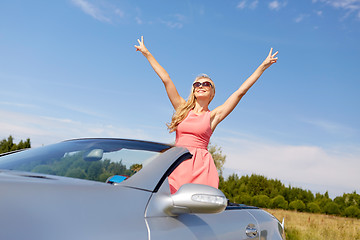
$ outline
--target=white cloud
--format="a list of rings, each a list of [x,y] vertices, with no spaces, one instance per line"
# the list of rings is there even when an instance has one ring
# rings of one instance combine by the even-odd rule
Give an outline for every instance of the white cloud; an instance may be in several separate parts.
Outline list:
[[[6,102],[2,101],[4,102],[0,102],[0,105],[5,105],[13,107],[28,108],[28,109],[31,108],[37,108],[37,106],[31,104],[21,103],[10,102]]]
[[[297,16],[294,20],[297,24],[298,23],[302,22],[305,18],[309,16],[310,15],[305,14],[301,14]]]
[[[258,0],[253,1],[251,4],[250,2],[249,8],[251,9],[255,9],[256,8],[258,4]]]
[[[248,0],[242,0],[244,1],[240,1],[237,6],[238,9],[243,9],[247,7],[251,9],[255,9],[256,8],[258,4],[258,0],[254,0],[250,2],[246,1]]]
[[[121,18],[125,17],[125,13],[121,10],[117,8],[118,9],[114,9],[116,10],[114,11],[116,15],[120,16]]]
[[[343,136],[351,136],[359,133],[358,132],[358,131],[342,124],[337,123],[326,120],[318,119],[301,119],[300,121],[307,123],[316,127],[328,133],[336,135],[339,134]]]
[[[139,17],[135,17],[135,19],[136,23],[140,25],[144,23],[143,22]]]
[[[104,22],[111,22],[111,20],[103,14],[101,10],[94,5],[87,1],[83,0],[72,0],[73,4],[80,8],[82,11],[91,16],[95,19]]]
[[[316,15],[321,16],[323,15],[323,11],[315,11]]]
[[[306,145],[300,146],[281,144],[252,139],[245,137],[237,137],[233,138],[229,137],[219,139],[222,143],[221,147],[227,156],[225,167],[244,174],[250,174],[252,173],[264,175],[270,178],[275,179],[305,188],[311,186],[318,186],[315,190],[310,188],[314,192],[318,191],[320,185],[323,191],[329,190],[332,195],[342,195],[343,192],[360,191],[359,185],[360,179],[358,172],[360,168],[360,155],[359,146],[341,151],[337,148],[327,149],[317,146],[308,146]]]
[[[237,6],[237,8],[242,9],[244,9],[246,6],[246,0],[242,0],[244,1],[239,2]]]
[[[333,7],[337,9],[345,10],[346,11],[345,16],[346,17],[353,13],[355,13],[357,18],[360,18],[360,0],[313,0],[313,3],[321,2]]]
[[[185,15],[179,14],[172,14],[174,15],[170,15],[166,20],[162,19],[159,20],[159,22],[165,25],[170,28],[176,28],[180,29],[183,28],[184,24],[187,20],[187,17]]]
[[[273,1],[269,3],[269,8],[272,10],[278,10],[280,7],[280,3],[277,1]]]
[[[270,2],[268,6],[270,9],[271,10],[279,10],[287,5],[287,2],[285,1],[279,1],[275,0],[275,1]]]

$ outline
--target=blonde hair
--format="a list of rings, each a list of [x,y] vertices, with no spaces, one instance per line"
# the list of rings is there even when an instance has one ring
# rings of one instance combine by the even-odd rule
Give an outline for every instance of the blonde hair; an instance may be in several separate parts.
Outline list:
[[[196,98],[194,92],[194,87],[192,86],[190,94],[186,102],[177,108],[175,112],[172,117],[171,123],[166,125],[168,128],[170,133],[176,131],[178,125],[185,119],[188,114],[190,110],[194,109],[196,104]],[[200,75],[195,78],[194,83],[198,81],[200,79],[208,79],[212,84],[213,93],[210,99],[209,103],[211,102],[215,95],[215,86],[212,80],[209,76],[205,74]]]

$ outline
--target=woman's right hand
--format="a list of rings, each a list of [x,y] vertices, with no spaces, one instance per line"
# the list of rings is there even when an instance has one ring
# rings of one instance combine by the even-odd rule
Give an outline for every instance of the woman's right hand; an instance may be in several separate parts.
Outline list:
[[[141,40],[137,39],[137,40],[139,44],[140,45],[134,45],[134,46],[136,49],[136,51],[140,51],[145,57],[148,53],[149,55],[149,52],[146,47],[145,48],[143,36],[141,36]]]

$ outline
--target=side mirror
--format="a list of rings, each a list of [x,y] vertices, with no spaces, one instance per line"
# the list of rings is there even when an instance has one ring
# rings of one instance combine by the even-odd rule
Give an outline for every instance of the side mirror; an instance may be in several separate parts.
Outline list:
[[[171,195],[173,202],[173,206],[168,209],[172,214],[177,215],[185,213],[218,213],[224,211],[227,205],[227,200],[224,194],[218,189],[214,188],[210,186],[198,184],[186,184],[180,187],[180,188],[175,194]]]
[[[152,199],[153,202],[151,203],[147,212],[147,216],[160,216],[166,214],[166,215],[175,216],[188,213],[193,214],[206,214],[219,213],[225,210],[227,204],[227,200],[224,194],[218,189],[214,188],[210,186],[199,184],[185,184],[174,194],[169,196],[168,194],[161,194]]]

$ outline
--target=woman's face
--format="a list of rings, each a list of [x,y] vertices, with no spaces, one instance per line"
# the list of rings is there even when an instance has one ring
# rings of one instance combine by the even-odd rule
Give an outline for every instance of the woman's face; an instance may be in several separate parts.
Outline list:
[[[193,84],[193,86],[194,94],[196,99],[208,99],[210,103],[214,95],[214,87],[213,89],[214,84],[213,83],[210,79],[206,78],[199,78],[201,79],[197,79]]]

